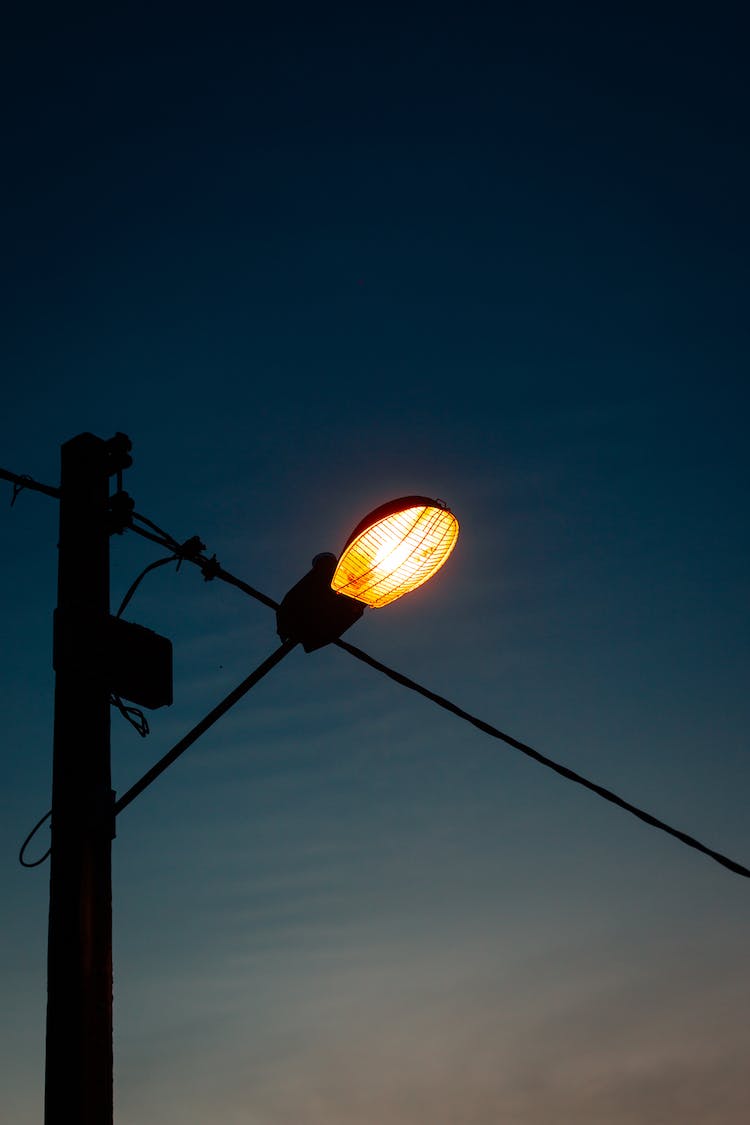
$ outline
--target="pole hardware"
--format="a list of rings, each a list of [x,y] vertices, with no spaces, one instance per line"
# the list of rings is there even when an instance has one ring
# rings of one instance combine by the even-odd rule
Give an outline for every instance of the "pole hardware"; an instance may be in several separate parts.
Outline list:
[[[110,497],[108,508],[109,534],[123,534],[126,529],[131,526],[134,507],[134,501],[128,493],[120,489]]]

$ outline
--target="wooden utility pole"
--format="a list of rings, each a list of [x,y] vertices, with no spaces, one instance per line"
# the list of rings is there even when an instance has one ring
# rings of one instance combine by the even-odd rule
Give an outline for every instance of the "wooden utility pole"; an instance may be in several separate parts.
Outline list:
[[[61,470],[58,593],[54,642],[55,692],[45,1096],[45,1125],[111,1125],[113,1116],[111,857],[114,819],[110,769],[110,714],[108,672],[109,566],[109,477],[122,466],[123,441],[106,441],[86,432],[62,445]]]

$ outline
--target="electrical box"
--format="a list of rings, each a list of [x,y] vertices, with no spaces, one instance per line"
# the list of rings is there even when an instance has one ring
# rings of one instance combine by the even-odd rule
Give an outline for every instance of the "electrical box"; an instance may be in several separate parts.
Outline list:
[[[86,634],[93,639],[83,648],[80,643],[76,617],[63,613],[59,609],[54,612],[53,665],[56,672],[63,671],[86,679],[95,671],[99,677],[104,669],[107,690],[148,710],[171,705],[173,698],[172,641],[147,628],[111,615],[102,621],[103,628],[89,629]]]
[[[173,698],[172,641],[147,628],[110,615],[108,623],[107,647],[110,690],[115,694],[149,710],[172,704]]]

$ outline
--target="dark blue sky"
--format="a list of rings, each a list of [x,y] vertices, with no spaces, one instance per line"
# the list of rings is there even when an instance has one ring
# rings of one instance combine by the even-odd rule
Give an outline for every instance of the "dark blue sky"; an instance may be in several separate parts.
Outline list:
[[[127,10],[94,19],[55,10],[9,27],[0,51],[4,128],[1,465],[55,484],[61,443],[80,431],[131,436],[135,463],[125,479],[139,509],[181,538],[197,532],[227,568],[279,599],[319,550],[338,550],[363,514],[385,499],[414,492],[445,498],[462,523],[458,547],[443,572],[410,598],[366,615],[350,635],[356,645],[747,864],[748,594],[748,79],[738,5],[692,16],[577,6],[503,15],[488,8],[336,11]],[[115,848],[115,1037],[117,1121],[326,1125],[549,1125],[741,1124],[747,1103],[747,888],[743,881],[438,711],[333,649],[295,654],[123,816]],[[2,518],[5,750],[2,756],[5,1017],[0,1032],[10,1119],[17,1125],[39,1120],[42,1095],[47,871],[13,869],[15,848],[49,802],[56,503],[25,493]],[[113,773],[120,793],[275,645],[273,615],[236,592],[164,567],[144,582],[131,616],[175,640],[175,701],[143,743],[113,715]],[[113,542],[113,605],[155,551],[128,535]]]

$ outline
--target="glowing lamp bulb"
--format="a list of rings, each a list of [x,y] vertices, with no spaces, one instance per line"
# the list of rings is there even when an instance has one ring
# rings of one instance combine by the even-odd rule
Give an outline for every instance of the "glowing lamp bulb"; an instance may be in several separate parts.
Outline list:
[[[443,565],[454,548],[458,535],[458,521],[442,502],[418,496],[407,496],[382,505],[369,514],[355,529],[346,543],[331,582],[332,590],[373,607],[382,607],[422,585]]]

